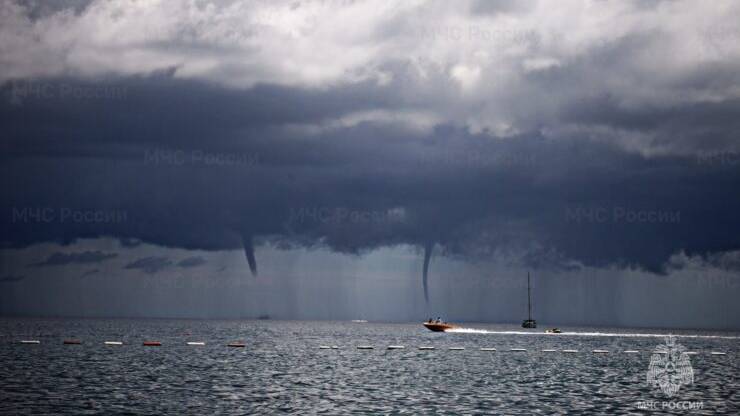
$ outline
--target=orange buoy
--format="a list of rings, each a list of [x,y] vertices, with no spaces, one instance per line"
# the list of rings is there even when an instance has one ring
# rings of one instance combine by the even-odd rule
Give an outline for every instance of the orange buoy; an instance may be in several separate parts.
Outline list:
[[[142,345],[147,346],[160,346],[162,345],[161,342],[157,341],[146,341],[142,343],[144,344]]]
[[[65,339],[63,342],[64,345],[80,345],[82,342],[80,340],[76,339]]]

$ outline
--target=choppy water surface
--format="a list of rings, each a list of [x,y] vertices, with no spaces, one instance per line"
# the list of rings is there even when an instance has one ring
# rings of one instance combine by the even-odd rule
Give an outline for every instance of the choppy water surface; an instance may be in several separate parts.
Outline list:
[[[515,326],[465,325],[476,329],[450,333],[431,333],[418,324],[391,324],[334,322],[159,320],[60,320],[4,319],[0,321],[0,413],[10,413],[273,413],[279,411],[297,413],[418,413],[447,412],[516,414],[589,413],[608,414],[638,412],[637,403],[647,401],[702,402],[703,410],[674,410],[673,413],[737,414],[740,404],[737,333],[684,332],[702,337],[680,337],[675,340],[698,355],[691,355],[695,384],[682,387],[671,400],[645,382],[651,353],[664,340],[648,330],[567,328],[573,334],[543,335],[539,329],[528,335]],[[246,342],[247,348],[227,348],[226,343],[239,340]],[[162,347],[142,347],[144,340],[162,341]],[[62,345],[66,338],[79,338],[83,345]],[[105,346],[103,341],[124,341],[124,346]],[[40,340],[40,345],[21,345],[23,339]],[[186,341],[205,341],[206,346],[187,346]],[[389,345],[404,345],[404,350],[386,350]],[[357,350],[358,345],[373,345],[374,350]],[[497,347],[497,352],[480,351],[481,347]],[[593,349],[609,350],[609,354],[592,354]],[[434,351],[419,350],[418,346],[434,346]],[[510,352],[510,348],[526,348],[527,352]],[[574,349],[579,353],[563,354],[562,349]],[[623,350],[639,350],[639,354],[624,354]],[[465,347],[463,351],[450,351],[449,347]],[[709,355],[713,350],[727,355]],[[323,345],[340,349],[318,349]]]

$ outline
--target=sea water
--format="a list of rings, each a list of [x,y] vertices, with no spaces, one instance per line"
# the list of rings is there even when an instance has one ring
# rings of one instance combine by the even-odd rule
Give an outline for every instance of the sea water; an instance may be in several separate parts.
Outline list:
[[[740,334],[724,332],[594,328],[563,328],[564,334],[544,334],[542,329],[523,330],[513,325],[464,324],[464,328],[448,333],[432,333],[417,323],[399,324],[379,323],[254,320],[0,319],[0,413],[106,413],[298,413],[492,413],[496,414],[569,413],[612,414],[651,410],[679,414],[737,414],[740,404],[738,352]],[[646,380],[655,348],[666,343],[667,334],[675,334],[674,342],[689,354],[693,383],[683,384],[671,398]],[[63,345],[64,339],[80,339],[81,345]],[[160,341],[160,347],[144,347],[143,341]],[[229,348],[227,343],[243,341],[245,348]],[[38,340],[40,344],[21,344],[21,340]],[[123,345],[105,345],[112,341]]]

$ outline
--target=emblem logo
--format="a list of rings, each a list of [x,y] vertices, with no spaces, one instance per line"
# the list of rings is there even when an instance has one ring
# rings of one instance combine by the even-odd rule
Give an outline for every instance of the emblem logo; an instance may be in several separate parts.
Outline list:
[[[675,342],[674,337],[670,336],[666,338],[666,344],[658,345],[651,356],[650,364],[647,374],[647,381],[650,386],[657,387],[669,398],[674,396],[683,385],[691,385],[694,381],[694,375],[689,356],[686,352],[686,348]]]

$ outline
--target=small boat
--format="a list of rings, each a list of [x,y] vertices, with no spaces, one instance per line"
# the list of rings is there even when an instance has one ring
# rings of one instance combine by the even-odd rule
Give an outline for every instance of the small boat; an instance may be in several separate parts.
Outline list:
[[[424,322],[423,325],[428,329],[431,331],[436,332],[443,332],[450,329],[456,328],[456,326],[448,323],[440,322]]]
[[[562,332],[559,328],[552,328],[550,329],[546,329],[545,332],[546,333],[558,334]]]

